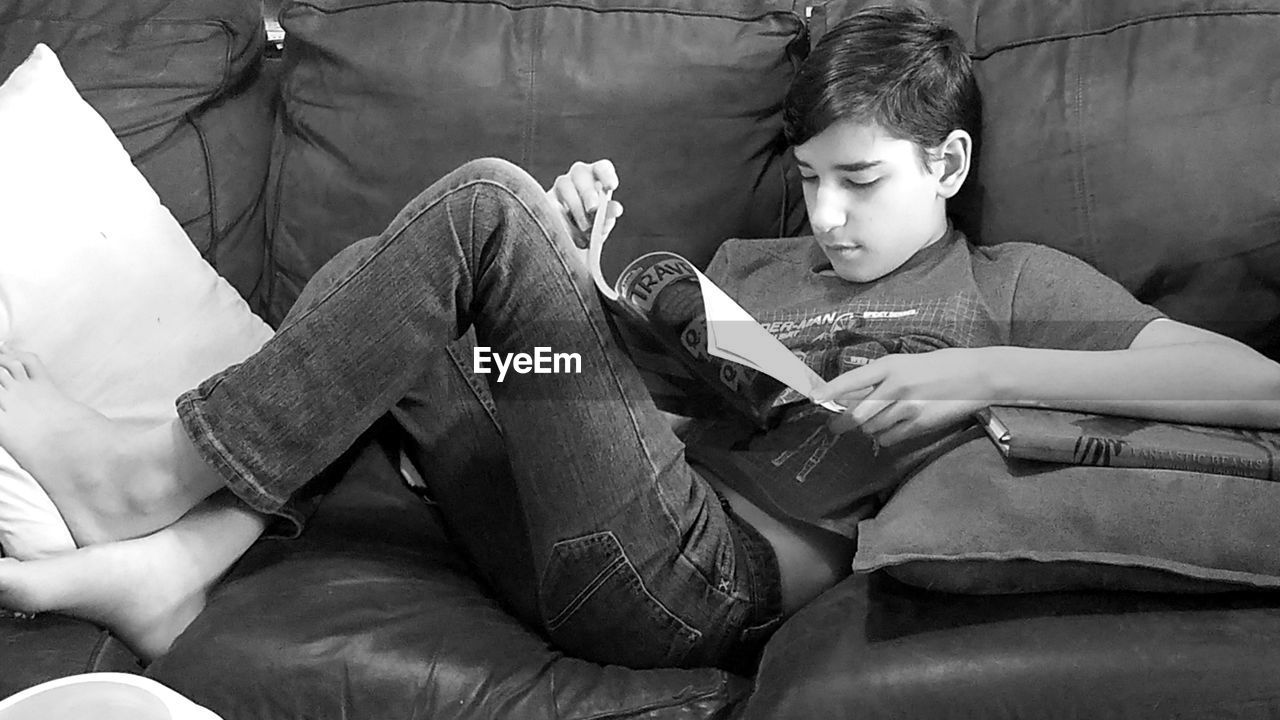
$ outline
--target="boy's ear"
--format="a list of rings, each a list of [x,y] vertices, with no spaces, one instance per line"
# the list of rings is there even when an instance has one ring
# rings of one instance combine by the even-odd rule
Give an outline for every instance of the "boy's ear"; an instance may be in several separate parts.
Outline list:
[[[957,129],[952,131],[938,149],[939,160],[942,164],[941,174],[938,179],[940,196],[949,200],[959,191],[968,175],[971,165],[972,139],[968,132],[962,129]]]

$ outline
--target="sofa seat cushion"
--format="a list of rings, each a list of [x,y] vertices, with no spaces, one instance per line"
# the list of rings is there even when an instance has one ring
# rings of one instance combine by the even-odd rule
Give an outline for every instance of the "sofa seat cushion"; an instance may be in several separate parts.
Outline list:
[[[575,160],[613,159],[622,182],[616,197],[627,209],[609,243],[603,263],[614,271],[643,250],[674,249],[703,264],[727,237],[772,237],[799,232],[804,220],[798,184],[787,178],[780,139],[782,96],[807,45],[803,19],[790,0],[647,0],[620,4],[611,0],[443,2],[439,0],[301,0],[286,5],[280,20],[288,35],[281,91],[283,119],[274,149],[278,173],[271,189],[273,264],[270,321],[280,320],[310,274],[347,244],[380,232],[403,205],[434,180],[472,158],[498,155],[523,166],[546,187]]]
[[[993,718],[1166,720],[1171,717],[1272,718],[1280,711],[1280,596],[1264,594],[1201,596],[1131,593],[1052,593],[997,597],[961,596],[915,589],[878,574],[853,576],[803,609],[778,631],[766,651],[752,696],[743,715],[744,720],[805,720],[816,717],[897,718]]]
[[[405,489],[397,473],[375,446],[367,446],[343,467],[342,481],[325,498],[305,533],[294,541],[261,541],[241,562],[169,653],[148,666],[147,674],[229,720],[314,718],[591,718],[727,718],[749,690],[749,681],[714,669],[638,671],[568,658],[513,618],[478,583],[446,537],[432,508]]]
[[[1047,244],[1086,260],[1174,318],[1234,336],[1280,359],[1280,221],[1275,190],[1280,182],[1280,104],[1280,6],[1269,0],[1185,0],[1174,4],[1149,0],[1026,2],[1021,0],[928,0],[923,3],[948,19],[969,42],[983,102],[981,144],[957,220],[981,243],[1027,241]],[[827,26],[873,0],[830,0],[823,8]]]
[[[0,77],[5,77],[41,42],[54,49],[76,88],[108,123],[138,167],[206,259],[248,299],[257,293],[265,255],[265,229],[261,199],[267,175],[273,118],[272,85],[260,71],[264,43],[260,0],[18,0],[0,4]]]
[[[0,610],[0,694],[2,698],[49,680],[85,672],[117,672],[142,673],[141,663],[126,646],[103,629],[90,623],[55,614],[27,616]]]

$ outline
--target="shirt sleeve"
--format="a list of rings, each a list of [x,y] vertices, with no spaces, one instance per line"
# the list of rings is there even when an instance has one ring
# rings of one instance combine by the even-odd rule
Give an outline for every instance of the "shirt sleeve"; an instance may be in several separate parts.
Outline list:
[[[718,286],[724,289],[726,284],[730,281],[730,251],[728,247],[733,241],[724,241],[717,249],[703,273]]]
[[[1164,317],[1161,311],[1138,300],[1120,284],[1078,258],[1045,246],[1033,246],[1028,252],[1016,279],[1011,311],[1011,344],[1028,347],[1076,350],[1114,350],[1128,348],[1141,329],[1153,320]]]

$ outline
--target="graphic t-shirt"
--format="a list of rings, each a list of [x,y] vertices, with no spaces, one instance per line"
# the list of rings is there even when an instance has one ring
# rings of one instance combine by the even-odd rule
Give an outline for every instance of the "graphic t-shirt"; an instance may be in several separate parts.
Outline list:
[[[952,230],[941,240],[925,248],[892,273],[869,283],[853,283],[837,277],[812,237],[724,242],[705,273],[825,380],[889,354],[925,352],[943,348],[1003,345],[1080,350],[1126,349],[1142,327],[1163,314],[1133,298],[1124,288],[1077,258],[1044,246],[1021,243],[974,248],[959,231]],[[857,430],[838,435],[826,430],[832,414],[814,406],[767,431],[754,430],[734,418],[693,421],[683,434],[688,456],[768,512],[801,520],[853,538],[858,520],[868,518],[907,477],[937,455],[981,432],[970,422],[882,448]]]

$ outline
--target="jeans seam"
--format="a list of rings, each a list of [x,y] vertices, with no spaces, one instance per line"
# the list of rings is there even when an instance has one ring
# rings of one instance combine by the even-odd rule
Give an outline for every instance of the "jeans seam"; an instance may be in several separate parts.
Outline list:
[[[740,593],[734,593],[721,587],[724,578],[728,578],[730,587],[734,585],[732,581],[733,573],[724,573],[724,564],[719,557],[716,561],[717,572],[722,580],[718,582],[708,577],[704,571],[684,551],[682,547],[676,555],[676,560],[685,564],[689,569],[702,583],[708,590],[727,603],[738,603],[747,599]]]
[[[606,566],[588,583],[552,618],[547,621],[547,628],[552,631],[560,626],[606,582],[620,571],[626,561],[624,553],[620,555],[616,560]]]
[[[744,621],[742,631],[751,631],[776,623],[782,618],[781,577],[775,550],[758,530],[738,518],[730,518],[730,522],[736,524],[745,557],[745,573],[751,586],[753,611]],[[762,570],[765,564],[776,570],[771,574]]]
[[[496,407],[491,397],[482,390],[483,381],[477,378],[474,373],[467,373],[464,367],[464,361],[458,357],[452,343],[446,347],[446,353],[452,366],[459,374],[479,403],[485,410],[487,415],[498,431],[501,436],[502,428],[496,415]]]
[[[454,217],[453,209],[448,203],[444,203],[444,210],[448,223],[448,228],[452,237],[457,238],[459,234],[456,221]],[[478,258],[472,257],[470,263],[464,263],[463,267],[459,268],[460,273],[470,287],[475,287],[475,279],[470,266],[478,262]],[[423,210],[423,212],[429,211],[434,204]],[[469,182],[458,189],[471,186]],[[416,221],[420,214],[413,219]],[[444,200],[443,196],[440,201]]]
[[[479,196],[479,193],[472,193],[467,209],[467,218],[469,233],[473,239],[477,234],[476,229],[476,207]],[[477,253],[476,243],[472,242],[468,250],[471,256],[467,258],[469,267],[478,267],[482,253]],[[474,280],[472,280],[471,286],[474,287]],[[457,238],[456,231],[453,237]]]
[[[251,471],[239,461],[225,444],[218,440],[194,396],[194,390],[180,397],[177,405],[180,418],[185,426],[194,426],[198,433],[187,433],[195,446],[204,449],[206,457],[211,456],[229,488],[235,495],[259,512],[274,513],[284,504],[285,499],[278,498],[253,479]]]

